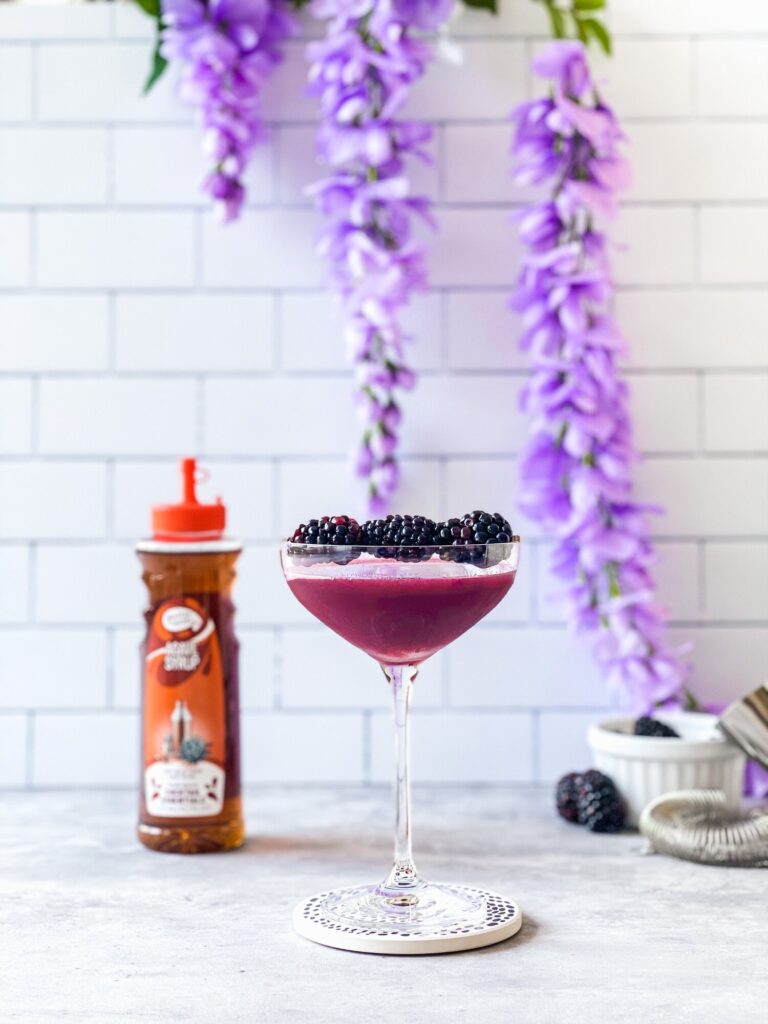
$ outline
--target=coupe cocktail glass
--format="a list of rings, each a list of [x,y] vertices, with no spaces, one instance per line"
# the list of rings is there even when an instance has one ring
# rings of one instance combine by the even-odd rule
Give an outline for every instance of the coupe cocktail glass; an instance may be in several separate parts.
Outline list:
[[[521,919],[518,907],[495,894],[452,884],[426,882],[419,874],[412,855],[408,755],[408,711],[413,683],[422,662],[452,642],[490,612],[505,596],[515,580],[519,554],[519,539],[509,543],[467,545],[459,549],[423,548],[406,558],[377,557],[380,547],[307,546],[286,541],[280,557],[286,580],[296,599],[324,624],[378,661],[391,686],[394,704],[396,768],[395,781],[396,804],[394,862],[388,875],[381,883],[322,893],[296,908],[294,922],[299,932],[317,941],[343,948],[380,952],[432,952],[490,944],[518,931]]]

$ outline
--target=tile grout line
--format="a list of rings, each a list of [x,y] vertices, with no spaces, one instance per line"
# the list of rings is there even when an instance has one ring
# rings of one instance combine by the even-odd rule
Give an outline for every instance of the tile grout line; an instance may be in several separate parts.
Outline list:
[[[111,710],[115,708],[116,661],[116,628],[113,624],[106,627],[105,636],[105,653],[106,657],[105,692],[105,708]]]
[[[30,378],[30,416],[29,423],[30,445],[30,455],[38,459],[40,455],[40,423],[41,407],[40,398],[41,380],[40,375],[36,374]]]
[[[25,774],[24,788],[29,789],[34,788],[34,760],[36,721],[35,712],[32,710],[28,710],[26,714]]]
[[[106,293],[107,311],[107,364],[106,371],[109,376],[116,375],[118,368],[118,298],[119,292],[114,289],[108,289]]]
[[[37,575],[38,543],[35,539],[28,544],[27,561],[28,583],[27,608],[27,625],[34,627],[36,623],[37,589]]]
[[[697,454],[705,454],[707,450],[706,440],[707,434],[707,421],[706,378],[705,371],[701,370],[697,370],[695,375],[696,391],[696,436]]]
[[[35,288],[38,282],[38,242],[39,220],[38,210],[34,207],[30,207],[28,212],[29,224],[29,244],[28,287],[25,292]]]
[[[115,479],[116,471],[115,460],[110,457],[105,460],[104,467],[104,479],[105,483],[104,500],[104,531],[106,541],[115,541],[116,497],[115,491],[116,487]]]
[[[203,457],[206,450],[206,419],[207,415],[206,388],[206,377],[203,373],[195,376],[195,437],[194,441],[196,452],[198,457]]]

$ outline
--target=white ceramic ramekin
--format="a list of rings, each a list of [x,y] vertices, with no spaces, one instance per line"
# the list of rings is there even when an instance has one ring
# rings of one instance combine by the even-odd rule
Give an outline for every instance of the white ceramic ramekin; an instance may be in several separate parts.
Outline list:
[[[634,719],[618,718],[591,725],[587,734],[592,754],[592,765],[612,778],[626,800],[628,814],[627,825],[636,826],[641,812],[650,801],[668,792],[679,790],[723,790],[729,805],[738,806],[742,788],[745,758],[741,749],[725,737],[717,727],[717,719],[714,715],[691,712],[668,712],[654,716],[677,731],[681,738],[663,738],[634,736]]]

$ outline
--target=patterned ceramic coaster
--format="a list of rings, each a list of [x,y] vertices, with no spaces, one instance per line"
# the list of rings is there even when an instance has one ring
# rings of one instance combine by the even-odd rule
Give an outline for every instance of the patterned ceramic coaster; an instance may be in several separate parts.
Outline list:
[[[439,916],[433,919],[414,920],[418,915],[403,914],[402,920],[393,923],[372,911],[369,899],[375,890],[369,886],[352,889],[335,890],[315,895],[296,907],[293,916],[293,924],[298,933],[314,942],[341,949],[360,952],[400,955],[419,955],[456,952],[495,944],[515,935],[522,925],[522,912],[516,903],[496,893],[460,886],[444,885],[439,887],[442,893],[466,905],[468,909],[464,917],[454,916],[448,920]],[[350,913],[350,904],[356,908]]]

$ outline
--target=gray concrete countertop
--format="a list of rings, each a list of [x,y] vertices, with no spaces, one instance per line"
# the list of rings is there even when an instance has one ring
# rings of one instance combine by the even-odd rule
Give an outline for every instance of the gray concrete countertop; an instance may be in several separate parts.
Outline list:
[[[246,800],[250,840],[243,850],[226,855],[182,857],[149,853],[132,839],[134,796],[126,793],[13,793],[0,798],[0,1020],[21,1022],[232,1024],[452,1022],[522,1024],[732,1024],[764,1020],[768,989],[768,875],[764,871],[705,867],[643,854],[644,842],[638,835],[597,836],[558,820],[550,808],[550,792],[417,790],[414,798],[416,859],[425,876],[489,887],[518,899],[527,918],[520,935],[499,946],[455,955],[403,958],[347,953],[312,944],[291,932],[290,913],[297,900],[327,887],[377,880],[384,875],[390,849],[390,798],[386,791],[324,790],[257,791]]]

